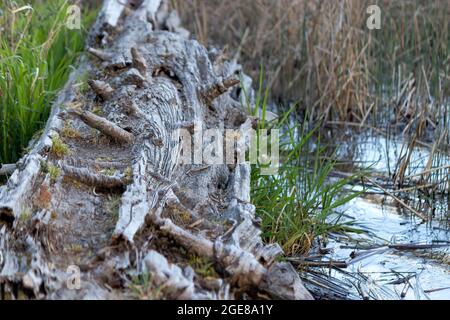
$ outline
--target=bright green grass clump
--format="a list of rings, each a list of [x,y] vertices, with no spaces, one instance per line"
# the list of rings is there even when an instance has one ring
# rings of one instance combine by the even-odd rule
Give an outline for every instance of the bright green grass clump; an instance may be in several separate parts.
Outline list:
[[[319,236],[325,237],[330,233],[360,232],[348,223],[341,221],[341,207],[361,194],[347,189],[351,182],[356,176],[336,180],[332,178],[335,163],[326,156],[326,147],[320,147],[320,141],[313,142],[313,138],[317,133],[317,128],[308,132],[303,129],[301,125],[294,125],[281,136],[283,141],[280,146],[280,157],[281,163],[277,175],[261,175],[262,165],[253,165],[251,176],[251,192],[252,202],[256,207],[257,214],[262,218],[262,228],[266,241],[279,243],[287,254],[307,254],[313,245],[313,241]]]
[[[349,223],[340,222],[342,215],[339,211],[341,207],[362,193],[347,189],[357,175],[342,179],[332,179],[335,162],[329,157],[329,152],[325,146],[321,146],[319,136],[318,127],[308,131],[304,126],[293,119],[291,112],[296,109],[296,104],[286,113],[279,115],[278,119],[270,122],[266,121],[266,113],[268,91],[262,92],[263,80],[261,71],[260,83],[254,107],[247,103],[247,107],[250,113],[256,116],[259,108],[261,115],[257,132],[263,129],[279,129],[281,134],[279,146],[280,162],[278,174],[272,175],[260,174],[264,164],[252,164],[251,181],[251,201],[256,207],[256,213],[262,220],[263,236],[267,242],[277,242],[282,246],[286,254],[306,254],[311,248],[315,239],[320,236],[326,237],[330,233],[361,232]],[[306,118],[302,123],[307,123]]]
[[[84,12],[81,15],[81,30],[71,30],[66,27],[69,2],[64,0],[44,1],[32,1],[30,5],[23,1],[8,1],[2,0],[0,4],[0,149],[0,163],[12,163],[18,160],[34,134],[43,127],[48,117],[51,106],[57,92],[65,83],[71,70],[84,46],[84,40],[88,23],[93,20],[94,12],[88,14]]]

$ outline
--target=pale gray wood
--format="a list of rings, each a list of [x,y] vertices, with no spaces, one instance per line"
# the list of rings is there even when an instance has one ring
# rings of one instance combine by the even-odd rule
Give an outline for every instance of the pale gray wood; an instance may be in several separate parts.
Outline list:
[[[17,168],[16,164],[0,164],[0,176],[3,175],[11,175],[16,169]]]

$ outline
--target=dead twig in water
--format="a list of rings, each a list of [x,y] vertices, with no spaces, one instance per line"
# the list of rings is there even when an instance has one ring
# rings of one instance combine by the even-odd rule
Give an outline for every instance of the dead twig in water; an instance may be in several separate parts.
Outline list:
[[[387,246],[391,249],[393,249],[401,251],[415,250],[434,249],[438,248],[449,247],[450,245],[450,244],[395,244]]]
[[[439,291],[448,290],[450,289],[450,287],[445,287],[441,288],[437,288],[435,289],[424,290],[425,293],[431,293]]]
[[[415,177],[424,175],[438,171],[446,169],[450,169],[450,165],[445,165],[438,167],[429,169],[422,172],[410,175],[405,177],[405,179],[409,179]]]
[[[396,201],[407,209],[409,210],[415,215],[425,221],[428,221],[429,219],[427,216],[419,212],[407,204],[402,200],[396,196],[391,192],[381,186],[381,185],[367,177],[364,178],[368,180],[368,181],[382,190],[383,192],[391,197]]]
[[[345,261],[331,261],[333,260],[325,261],[311,261],[305,260],[303,261],[290,259],[288,258],[287,260],[295,264],[297,264],[308,267],[318,267],[339,268],[347,268],[348,266],[347,262]]]

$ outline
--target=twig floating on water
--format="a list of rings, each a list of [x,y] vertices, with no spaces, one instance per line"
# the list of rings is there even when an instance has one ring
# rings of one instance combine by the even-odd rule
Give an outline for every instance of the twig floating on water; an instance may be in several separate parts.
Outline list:
[[[391,192],[381,186],[381,185],[374,181],[366,177],[367,180],[379,188],[383,191],[388,195],[390,196],[400,204],[409,210],[413,213],[418,217],[425,221],[428,221],[428,217],[425,215],[419,212],[407,204],[402,200],[396,196]]]

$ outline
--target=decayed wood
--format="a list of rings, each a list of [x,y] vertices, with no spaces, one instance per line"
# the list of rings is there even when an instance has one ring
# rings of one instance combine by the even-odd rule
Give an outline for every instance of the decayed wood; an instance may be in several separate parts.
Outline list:
[[[144,267],[153,277],[154,283],[157,287],[161,287],[166,296],[172,298],[185,300],[189,299],[214,299],[219,298],[215,295],[207,292],[200,292],[195,288],[194,281],[195,271],[190,268],[185,268],[183,271],[179,266],[169,263],[165,257],[159,253],[153,250],[151,250],[146,256],[143,261],[144,263]]]
[[[181,162],[181,154],[186,151],[179,128],[195,134],[198,125],[224,133],[225,129],[241,130],[237,143],[242,152],[248,145],[244,132],[252,127],[253,121],[240,107],[241,98],[231,94],[232,88],[239,83],[235,75],[241,71],[237,63],[220,60],[210,61],[210,54],[198,42],[187,39],[189,34],[181,27],[177,12],[169,12],[166,1],[145,0],[139,5],[113,0],[106,0],[89,37],[89,52],[93,61],[84,60],[60,95],[53,109],[44,134],[32,151],[23,158],[6,186],[0,188],[0,219],[8,223],[0,229],[0,280],[4,293],[17,284],[37,298],[133,297],[127,282],[132,276],[145,272],[151,273],[153,284],[168,298],[195,299],[226,299],[261,291],[275,298],[292,299],[312,299],[291,264],[278,262],[277,258],[284,253],[277,244],[263,244],[255,208],[250,202],[250,167],[248,163],[206,165]],[[190,267],[183,267],[168,261],[184,261],[187,266],[194,255],[211,262],[218,278],[213,280],[206,278]],[[88,82],[92,90],[81,98],[73,82],[87,67],[97,80]],[[80,265],[81,289],[75,292],[66,283],[71,278],[64,266]],[[55,134],[59,135],[71,152],[59,159],[52,153]],[[68,119],[67,114],[75,116],[72,130],[78,130],[77,138],[64,134]],[[91,127],[112,139],[108,141],[93,139]],[[100,104],[103,116],[99,116],[88,110]],[[82,105],[80,109],[59,109],[60,105]],[[246,91],[252,96],[251,83],[245,81]],[[203,151],[209,141],[203,141],[196,148]],[[19,261],[34,261],[19,268]],[[56,269],[49,270],[48,265],[56,265]],[[58,174],[71,179],[58,179]],[[18,270],[27,270],[25,276]],[[18,248],[28,248],[18,253]]]

